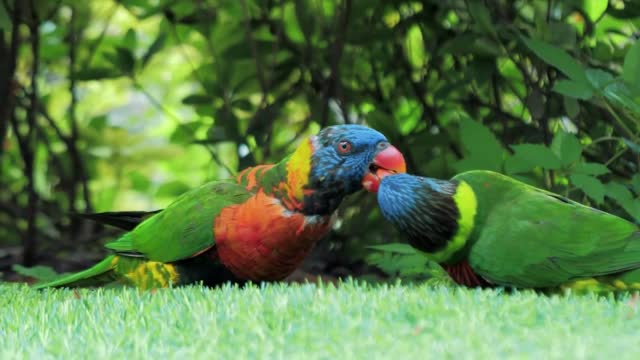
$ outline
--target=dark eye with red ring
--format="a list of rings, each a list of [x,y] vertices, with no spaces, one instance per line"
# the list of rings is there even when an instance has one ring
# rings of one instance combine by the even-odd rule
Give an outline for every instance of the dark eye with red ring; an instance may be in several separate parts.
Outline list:
[[[352,149],[352,145],[349,141],[343,140],[338,143],[337,148],[338,152],[342,154],[346,154],[350,153],[351,149]]]

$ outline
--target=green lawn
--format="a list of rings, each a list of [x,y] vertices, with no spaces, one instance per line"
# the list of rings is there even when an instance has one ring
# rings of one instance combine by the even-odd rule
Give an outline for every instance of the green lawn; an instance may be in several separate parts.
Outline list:
[[[68,291],[58,290],[39,292],[20,285],[0,285],[0,359],[29,358],[127,359],[210,358],[234,359],[251,358],[345,359],[412,358],[418,359],[515,357],[520,358],[591,358],[615,355],[616,360],[640,358],[640,314],[632,299],[617,301],[587,296],[547,297],[527,292],[508,295],[497,291],[402,285],[372,285],[349,282],[337,286],[281,284],[240,288],[228,286],[217,289],[191,287],[148,292],[126,289]]]

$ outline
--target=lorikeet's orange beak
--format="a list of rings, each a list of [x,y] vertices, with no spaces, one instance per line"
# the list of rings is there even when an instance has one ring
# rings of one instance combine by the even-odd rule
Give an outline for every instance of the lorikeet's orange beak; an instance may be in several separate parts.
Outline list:
[[[369,167],[369,171],[365,175],[362,180],[362,184],[365,189],[370,192],[377,192],[378,190],[381,179],[385,176],[398,173],[406,173],[406,164],[403,155],[398,149],[391,145],[390,145],[378,153],[373,160]]]

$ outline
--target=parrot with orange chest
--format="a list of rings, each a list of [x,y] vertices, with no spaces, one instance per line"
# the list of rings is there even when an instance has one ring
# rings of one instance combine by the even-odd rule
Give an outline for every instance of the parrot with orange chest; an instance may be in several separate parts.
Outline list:
[[[141,288],[156,288],[201,282],[212,287],[223,282],[266,281],[278,281],[290,275],[303,261],[316,242],[330,231],[336,210],[344,198],[368,185],[377,170],[382,168],[391,173],[406,171],[403,155],[388,142],[384,135],[368,127],[357,125],[338,125],[322,129],[318,134],[307,139],[291,154],[277,164],[261,165],[245,169],[234,180],[210,182],[184,194],[163,210],[151,213],[135,212],[92,214],[91,218],[130,230],[118,239],[104,246],[114,253],[89,269],[48,282],[36,285],[37,288],[103,286],[117,284],[131,285]]]

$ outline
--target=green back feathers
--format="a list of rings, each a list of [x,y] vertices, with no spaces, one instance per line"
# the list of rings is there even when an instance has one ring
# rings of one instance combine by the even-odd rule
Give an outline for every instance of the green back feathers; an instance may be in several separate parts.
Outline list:
[[[184,194],[164,210],[144,221],[133,230],[114,242],[108,243],[106,247],[120,254],[131,256],[138,256],[155,261],[170,262],[190,257],[214,245],[213,228],[214,219],[224,207],[244,202],[252,195],[243,187],[234,183],[228,182],[215,181],[206,184]]]
[[[466,181],[475,191],[478,201],[475,229],[471,237],[468,257],[470,265],[480,275],[495,283],[525,287],[542,287],[557,286],[570,280],[610,274],[640,267],[640,231],[637,226],[619,217],[585,206],[552,193],[533,187],[503,175],[487,171],[472,171],[458,175],[453,179]]]

